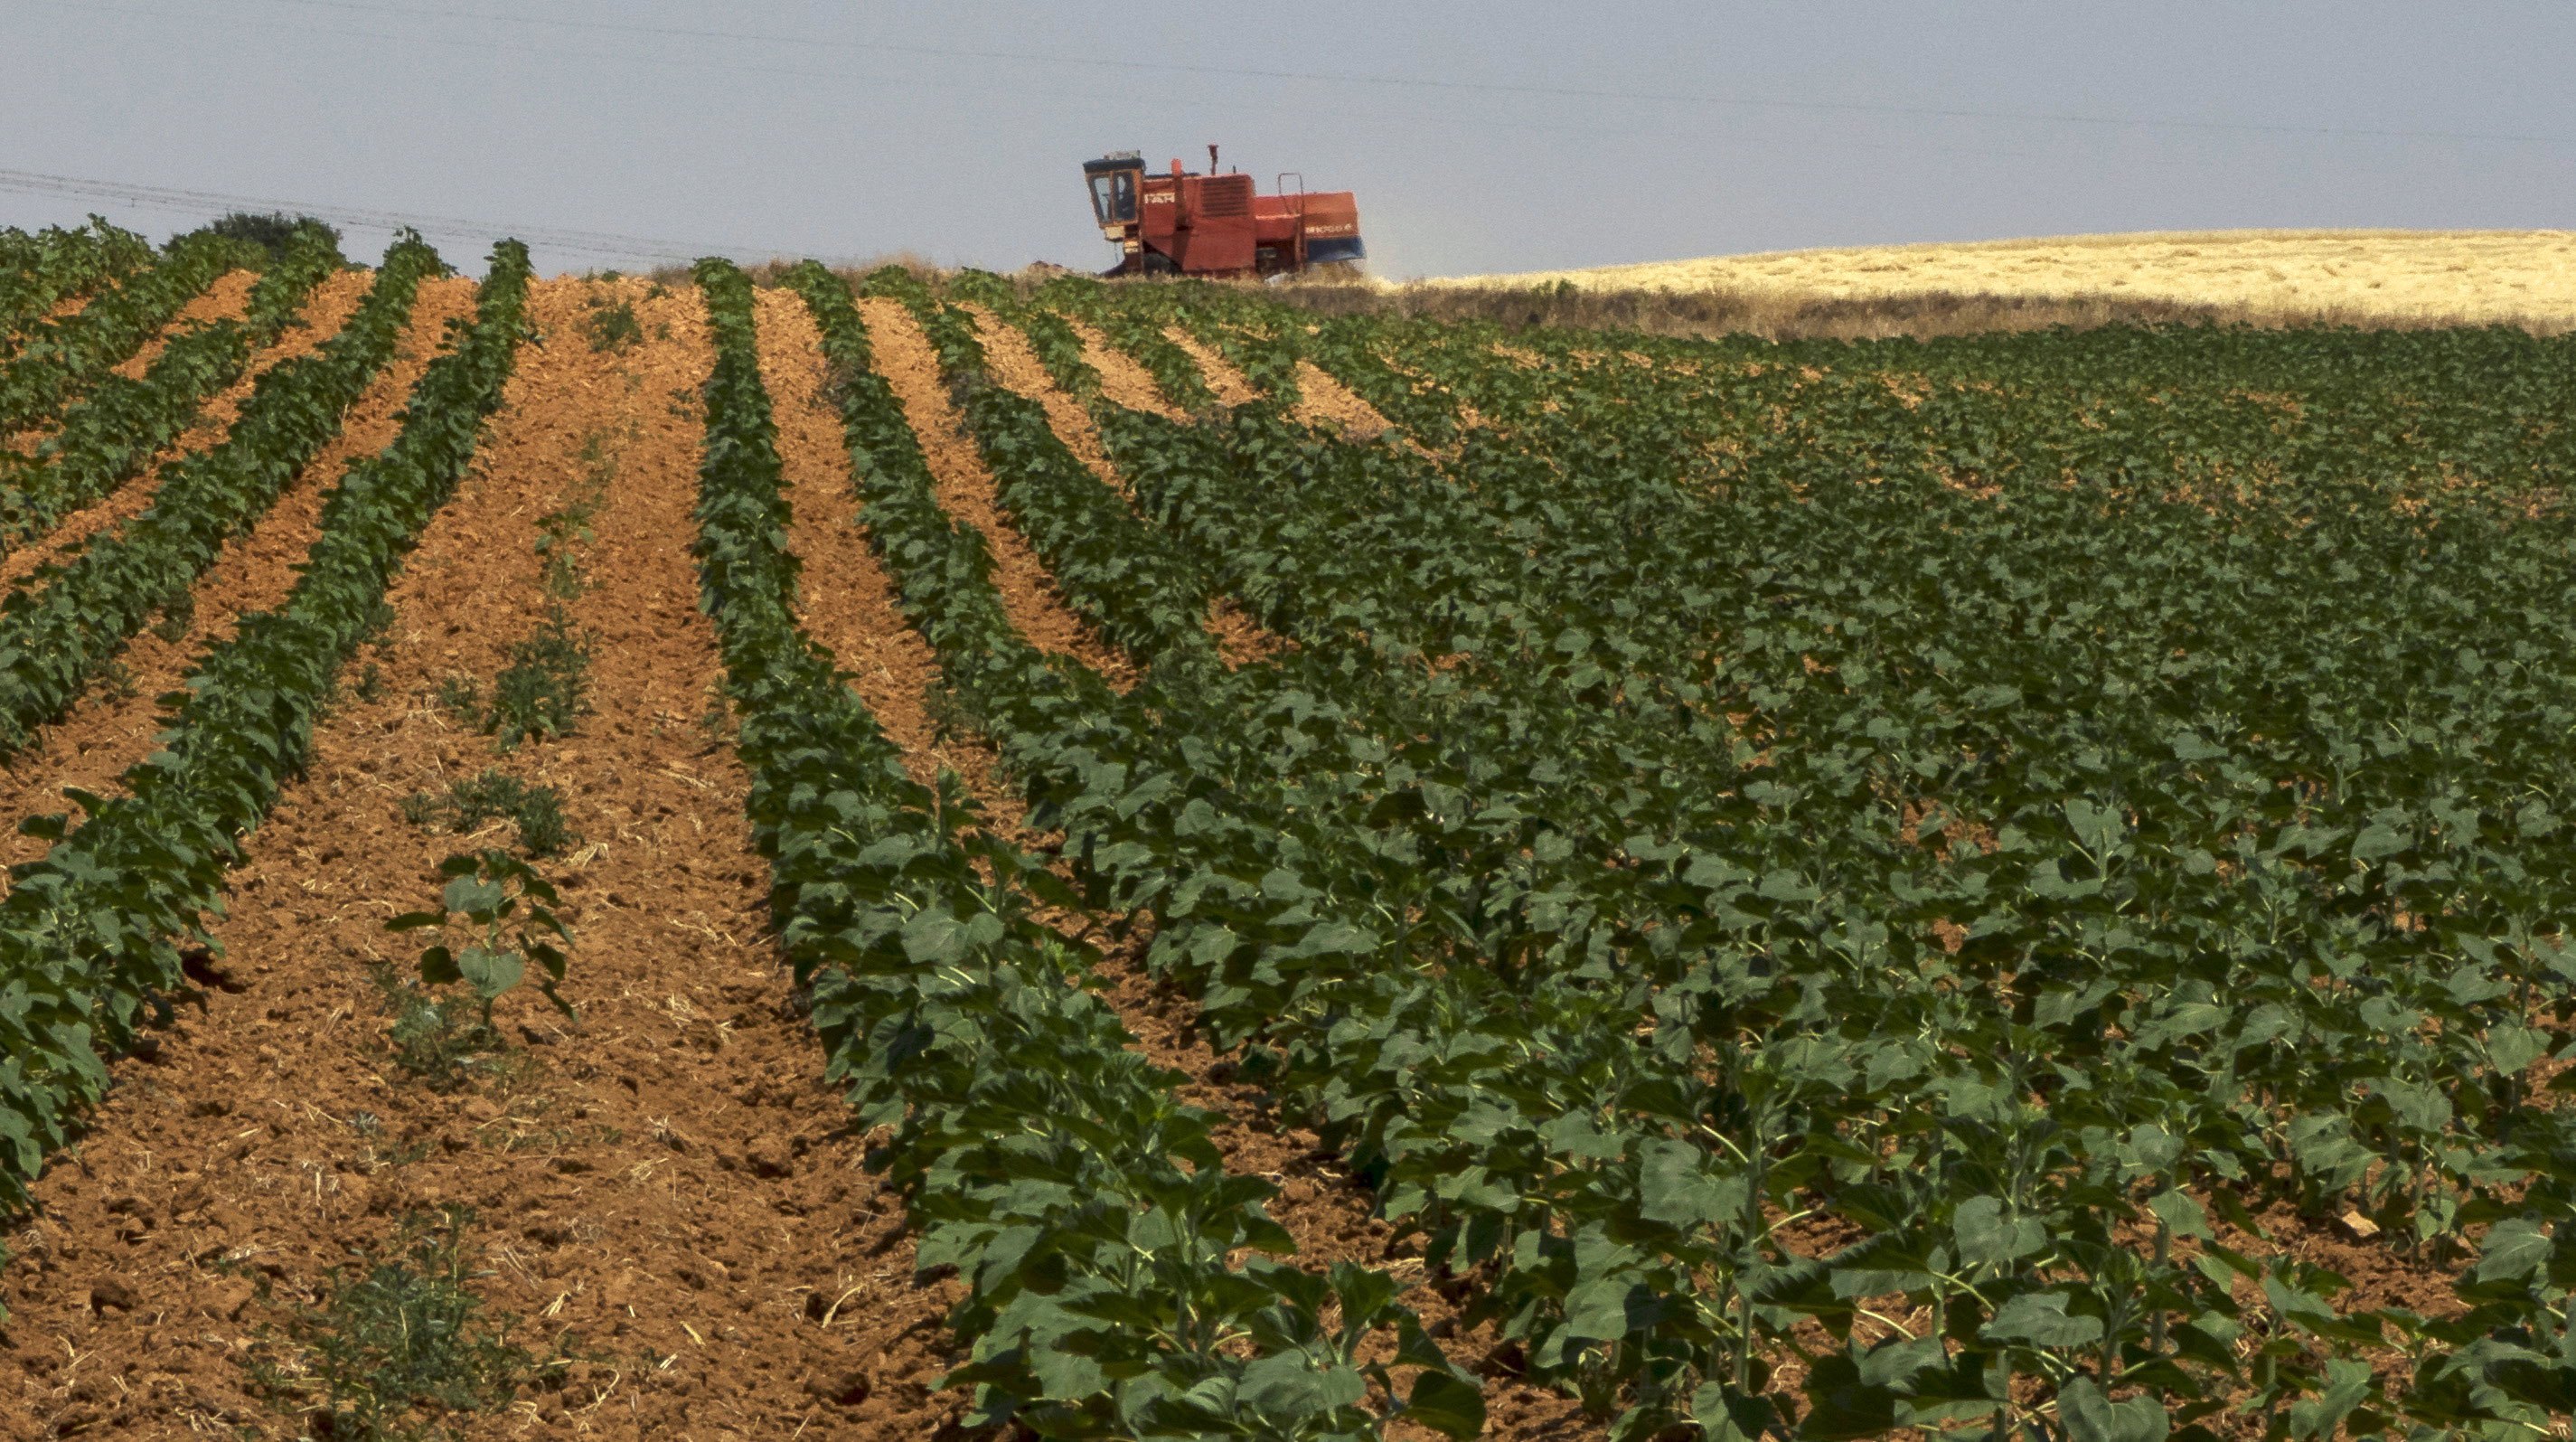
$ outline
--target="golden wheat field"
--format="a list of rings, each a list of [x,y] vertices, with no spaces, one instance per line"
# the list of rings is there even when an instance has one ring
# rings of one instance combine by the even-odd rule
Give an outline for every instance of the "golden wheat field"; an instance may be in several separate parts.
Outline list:
[[[1544,272],[1452,278],[1433,285],[1522,287],[1565,280],[1587,289],[1770,292],[1784,299],[1857,300],[1940,293],[2059,298],[2108,297],[2242,308],[2252,316],[2345,314],[2357,319],[2576,322],[2576,231],[2241,230],[2206,232],[2152,232],[1773,252]]]

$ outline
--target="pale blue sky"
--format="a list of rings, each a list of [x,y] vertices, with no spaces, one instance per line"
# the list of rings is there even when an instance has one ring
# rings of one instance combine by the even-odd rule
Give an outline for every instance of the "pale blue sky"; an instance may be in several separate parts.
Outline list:
[[[0,224],[52,224],[96,209],[159,237],[212,211],[28,191],[27,173],[635,238],[657,249],[858,258],[907,248],[941,262],[1106,264],[1079,185],[1078,161],[1113,148],[1201,162],[1212,139],[1232,165],[1357,191],[1375,270],[1396,276],[1596,264],[1791,247],[2115,230],[2256,226],[2570,227],[2576,215],[2576,5],[2526,4],[2048,4],[1308,3],[1284,5],[956,3],[929,7],[749,0],[729,5],[593,0],[0,0]],[[617,264],[602,250],[539,243],[545,269]],[[485,241],[460,227],[430,228],[450,257],[470,261]],[[386,231],[352,224],[350,248],[373,254]]]

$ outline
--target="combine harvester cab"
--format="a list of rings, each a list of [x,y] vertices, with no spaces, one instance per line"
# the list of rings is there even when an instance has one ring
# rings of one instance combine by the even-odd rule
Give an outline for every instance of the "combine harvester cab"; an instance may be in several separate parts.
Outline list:
[[[1121,247],[1121,258],[1107,275],[1267,276],[1294,273],[1315,265],[1358,262],[1366,257],[1352,192],[1313,192],[1287,189],[1291,171],[1280,174],[1277,194],[1257,196],[1251,175],[1217,171],[1217,147],[1211,144],[1209,173],[1188,172],[1176,158],[1165,173],[1148,172],[1136,152],[1118,153],[1083,164],[1095,216],[1105,237]]]

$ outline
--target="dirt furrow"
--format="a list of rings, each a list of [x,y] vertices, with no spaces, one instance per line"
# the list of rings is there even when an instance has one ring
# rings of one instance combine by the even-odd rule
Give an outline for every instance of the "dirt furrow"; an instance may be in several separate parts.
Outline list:
[[[1312,362],[1301,358],[1296,363],[1302,399],[1293,414],[1307,424],[1337,429],[1348,438],[1364,440],[1375,439],[1394,427],[1375,407]]]
[[[407,1218],[444,1206],[473,1210],[464,1237],[489,1273],[474,1285],[534,1356],[564,1359],[467,1435],[740,1438],[927,1435],[958,1403],[926,1391],[943,1367],[945,1287],[914,1285],[897,1204],[875,1187],[764,933],[764,877],[742,812],[746,786],[711,703],[720,669],[689,554],[700,431],[695,393],[710,359],[694,292],[649,295],[639,280],[619,285],[658,342],[610,353],[566,343],[528,347],[471,475],[395,585],[395,619],[319,735],[313,768],[253,840],[222,924],[223,976],[114,1095],[79,1157],[47,1175],[6,1284],[13,1316],[0,1357],[0,1429],[18,1435],[121,1421],[151,1434],[284,1426],[246,1364],[290,1358],[291,1310],[358,1247],[380,1256]],[[520,992],[499,1004],[507,1061],[450,1095],[407,1077],[389,1055],[387,1003],[369,964],[407,960],[422,938],[387,935],[384,917],[436,901],[442,853],[512,840],[505,826],[472,839],[428,834],[401,819],[401,800],[489,768],[557,787],[585,846],[539,868],[565,888],[574,1023]],[[503,756],[435,699],[448,676],[490,678],[541,616],[539,522],[584,494],[600,498],[569,620],[592,635],[588,713],[572,736]],[[569,280],[536,286],[531,311],[547,335],[571,336],[601,287]]]
[[[1095,635],[1063,601],[1043,563],[1003,513],[993,479],[941,379],[936,354],[911,314],[899,302],[871,297],[859,302],[870,336],[874,367],[896,391],[929,463],[940,503],[953,518],[982,532],[993,560],[992,579],[1018,632],[1041,651],[1075,657],[1123,690],[1134,683],[1134,663]]]
[[[400,408],[442,344],[446,320],[473,312],[474,285],[468,280],[424,281],[395,356],[345,417],[342,430],[295,479],[269,512],[231,542],[192,588],[185,612],[137,633],[115,666],[68,717],[40,732],[37,741],[0,769],[0,818],[61,810],[64,786],[112,793],[124,772],[149,754],[160,725],[156,698],[178,687],[206,647],[230,636],[241,612],[272,607],[284,599],[317,532],[321,501],[351,463],[374,455],[396,436]],[[46,843],[11,831],[0,839],[0,865],[33,860]],[[332,317],[327,332],[317,317],[308,331],[290,332],[288,344],[312,348],[336,331],[354,305]],[[131,499],[148,487],[132,484],[119,495]]]
[[[250,296],[260,277],[259,272],[237,268],[218,277],[210,286],[183,306],[170,324],[145,341],[135,353],[113,367],[113,373],[130,380],[142,380],[174,336],[188,329],[219,320],[241,320],[247,313]]]
[[[944,688],[936,655],[901,612],[897,591],[855,518],[860,502],[854,489],[842,425],[825,397],[830,371],[811,312],[794,291],[766,288],[756,293],[756,321],[763,383],[772,396],[785,494],[796,517],[790,528],[791,545],[801,562],[799,617],[808,634],[831,650],[881,728],[902,747],[906,767],[928,785],[942,768],[956,772],[987,811],[1016,804],[995,774],[993,755],[978,741],[937,724],[934,699]]]
[[[1133,492],[1106,452],[1091,419],[1081,403],[1058,388],[1019,328],[1001,322],[984,306],[968,303],[961,306],[975,321],[991,374],[1011,391],[1041,404],[1054,434],[1092,473],[1132,503]]]
[[[221,320],[239,320],[247,314],[250,295],[259,277],[254,271],[236,270],[219,277],[215,283],[185,304],[171,322],[146,340],[136,353],[111,368],[113,374],[139,382],[175,335],[196,325]],[[33,454],[44,439],[56,432],[57,426],[51,422],[6,436],[6,447],[21,454]]]
[[[1020,329],[1000,322],[983,307],[967,305],[977,324],[993,376],[1010,390],[1043,406],[1055,436],[1096,476],[1133,504],[1133,493],[1112,462],[1084,405],[1058,388]],[[1282,652],[1288,642],[1263,628],[1229,596],[1213,595],[1201,626],[1216,640],[1221,658],[1231,667],[1253,664]]]
[[[1083,343],[1085,359],[1100,377],[1103,396],[1113,403],[1129,409],[1144,411],[1175,421],[1186,419],[1182,412],[1169,402],[1150,373],[1133,358],[1111,344],[1105,335],[1086,321],[1067,316],[1068,323]]]
[[[309,296],[299,315],[302,325],[288,328],[274,343],[255,352],[240,380],[207,400],[197,423],[152,459],[143,472],[95,504],[66,516],[53,531],[0,559],[0,587],[15,587],[46,563],[64,558],[101,530],[143,511],[156,493],[162,472],[175,462],[214,447],[227,434],[259,378],[280,363],[311,353],[338,334],[364,299],[374,280],[371,272],[341,271],[323,280]]]
[[[1164,335],[1192,357],[1221,403],[1229,408],[1260,400],[1260,394],[1238,368],[1212,348],[1205,345],[1178,325],[1165,326]]]

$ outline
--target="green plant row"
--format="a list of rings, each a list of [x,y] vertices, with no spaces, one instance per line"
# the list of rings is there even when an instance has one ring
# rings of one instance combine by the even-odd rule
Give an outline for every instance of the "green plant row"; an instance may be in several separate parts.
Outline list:
[[[281,261],[269,267],[254,287],[245,318],[194,329],[171,340],[140,381],[109,373],[65,412],[60,427],[29,456],[0,455],[0,546],[13,547],[51,532],[67,513],[96,501],[142,471],[147,463],[197,422],[209,397],[241,378],[257,349],[270,344],[291,324],[316,285],[346,264],[330,231],[316,223],[298,229]]]
[[[1540,918],[1519,939],[1546,946],[1545,906],[1529,907],[1529,837],[1491,855],[1491,889],[1451,899],[1424,888],[1460,868],[1458,789],[1412,776],[1384,739],[1440,718],[1396,713],[1406,688],[1386,686],[1369,650],[1322,634],[1290,660],[1231,673],[1159,663],[1108,718],[1042,716],[1002,695],[983,698],[988,716],[1101,902],[1156,912],[1156,964],[1193,982],[1223,1044],[1250,1033],[1270,1045],[1245,1070],[1294,1099],[1393,1197],[1392,1216],[1425,1216],[1434,1264],[1460,1283],[1482,1266],[1476,1312],[1497,1316],[1539,1375],[1575,1381],[1606,1413],[1622,1382],[1649,1380],[1622,1427],[1649,1430],[1684,1414],[1730,1418],[1752,1399],[1716,1370],[1689,1371],[1678,1354],[1746,1331],[1734,1292],[1692,1305],[1693,1277],[1739,1263],[1763,1280],[1777,1260],[1705,1241],[1677,1258],[1656,1243],[1693,1221],[1733,1227],[1744,1208],[1699,1216],[1685,1194],[1697,1174],[1664,1129],[1692,1135],[1688,1114],[1670,1114],[1689,1089],[1653,1085],[1656,1058],[1637,1043],[1638,999],[1544,979],[1506,988],[1491,971],[1453,969],[1441,914]],[[977,427],[1007,505],[1024,507],[1043,556],[1069,532],[1041,518],[1076,478],[1102,507],[1119,504],[1096,479],[1063,461],[1022,476],[1043,446]],[[1074,563],[1057,572],[1070,601],[1121,578]],[[1128,546],[1162,549],[1123,508],[1099,528]],[[1038,342],[1042,354],[1070,355],[1061,334]],[[958,366],[975,355],[953,341],[942,350]],[[908,278],[888,273],[880,288],[904,294]],[[976,376],[961,370],[950,384],[972,395]],[[1364,715],[1324,698],[1362,700]],[[1622,1120],[1641,1142],[1623,1149]]]
[[[1473,1388],[1449,1371],[1382,1274],[1345,1264],[1320,1277],[1279,1262],[1230,1263],[1236,1250],[1287,1254],[1294,1246],[1263,1208],[1271,1187],[1227,1172],[1208,1135],[1213,1118],[1172,1098],[1178,1076],[1145,1063],[1117,1016],[1082,985],[1086,955],[1032,919],[1030,904],[1073,899],[1039,864],[987,834],[948,780],[928,789],[908,779],[896,749],[794,619],[796,564],[778,543],[786,521],[766,397],[759,384],[748,278],[720,261],[699,267],[717,336],[699,551],[743,723],[740,747],[755,776],[751,812],[773,869],[773,908],[800,980],[813,986],[815,1022],[866,1121],[898,1127],[890,1162],[920,1231],[919,1264],[958,1266],[973,1290],[951,1320],[974,1353],[951,1381],[978,1385],[978,1422],[1018,1421],[1047,1435],[1312,1437],[1374,1435],[1379,1417],[1396,1413],[1462,1436],[1482,1418]],[[890,544],[949,554],[957,591],[982,594],[987,627],[999,622],[980,552],[938,515],[918,449],[879,449],[904,434],[892,397],[870,373],[847,288],[816,266],[793,277],[815,307],[845,378],[854,454],[879,534],[891,512],[921,528]],[[1361,1360],[1360,1342],[1387,1327],[1400,1332],[1397,1360],[1426,1368],[1401,1408],[1383,1362]],[[1012,666],[1054,677],[1004,626],[987,631]]]
[[[84,226],[68,229],[50,227],[33,234],[12,228],[0,231],[0,362],[13,356],[45,313],[66,300],[86,297],[150,264],[154,250],[141,236],[110,225],[94,214]]]
[[[368,296],[338,335],[313,354],[286,361],[262,376],[224,440],[216,448],[171,464],[146,510],[88,543],[69,561],[45,565],[0,605],[0,755],[23,747],[36,728],[60,716],[152,613],[177,603],[233,537],[268,511],[285,487],[339,430],[344,416],[393,355],[422,281],[446,272],[436,253],[416,236],[405,235],[389,249]],[[268,273],[273,278],[294,268],[291,262]]]
[[[1003,506],[1047,559],[1067,601],[1110,642],[1156,664],[1217,665],[1217,650],[1203,624],[1209,601],[1207,582],[1192,567],[1153,544],[1130,507],[1098,481],[1055,435],[1042,405],[991,380],[972,317],[958,306],[941,304],[919,285],[889,284],[882,292],[904,301],[920,321],[997,481]]]
[[[181,309],[230,269],[258,264],[265,258],[257,249],[201,231],[176,239],[150,267],[131,273],[119,287],[96,294],[78,313],[42,322],[0,373],[0,435],[33,429],[52,421],[68,402],[91,389],[118,364],[171,322]]]
[[[342,663],[381,620],[385,586],[426,523],[459,484],[483,420],[497,405],[521,338],[529,268],[524,247],[509,241],[497,246],[479,295],[477,321],[455,350],[433,363],[414,393],[395,442],[349,470],[323,503],[320,529],[296,586],[278,610],[241,616],[233,637],[208,652],[172,711],[160,750],[125,774],[126,794],[112,799],[70,791],[86,814],[76,825],[63,816],[33,818],[21,828],[54,842],[43,860],[18,868],[0,916],[0,1104],[0,1202],[23,1209],[30,1181],[110,1084],[104,1057],[126,1047],[182,983],[181,948],[208,944],[203,917],[221,908],[225,875],[242,844],[301,765]]]
[[[1479,339],[1481,358],[1455,369],[1484,415],[1527,420],[1532,426],[1477,460],[1472,495],[1497,504],[1514,495],[1560,494],[1574,515],[1549,515],[1534,536],[1553,554],[1596,508],[1615,513],[1631,488],[1666,524],[1631,541],[1636,571],[1618,593],[1632,641],[1638,618],[1697,614],[1719,643],[1738,689],[1720,693],[1727,708],[1751,712],[1753,733],[1770,751],[1759,777],[1730,777],[1724,768],[1706,773],[1708,794],[1759,797],[1752,820],[1786,832],[1793,826],[1813,839],[1794,868],[1757,874],[1779,878],[1783,899],[1802,889],[1848,898],[1847,936],[1894,928],[1892,958],[1848,942],[1800,960],[1775,920],[1764,949],[1810,996],[1785,1015],[1775,999],[1749,1007],[1729,996],[1730,1027],[1774,1035],[1813,1000],[1838,950],[1862,964],[1849,1005],[1884,1028],[1839,1027],[1856,1060],[1904,1032],[1938,1035],[1978,1058],[2099,1056],[2081,1071],[2083,1090],[2058,1096],[2014,1126],[2036,1123],[2057,1130],[2062,1159],[2004,1190],[2016,1212],[2050,1189],[2027,1190],[2046,1171],[2075,1162],[2084,1169],[2195,1177],[2221,1203],[2243,1189],[2259,1204],[2278,1168],[2297,1181],[2292,1194],[2327,1217],[2374,1168],[2385,1166],[2360,1202],[2392,1225],[2402,1218],[2418,1240],[2464,1239],[2463,1227],[2495,1226],[2483,1261],[2461,1280],[2478,1320],[2465,1325],[2394,1314],[2337,1319],[2320,1305],[2300,1304],[2251,1361],[2268,1397],[2261,1407],[2313,1394],[2274,1415],[2314,1417],[2331,1404],[2358,1417],[2392,1404],[2433,1426],[2442,1419],[2500,1418],[2546,1400],[2562,1384],[2494,1351],[2532,1320],[2543,1337],[2562,1335],[2552,1291],[2509,1245],[2545,1233],[2549,1208],[2518,1190],[2536,1177],[2548,1196],[2565,1185],[2567,1142],[2553,1118],[2524,1109],[2515,1076],[2548,1043],[2525,1023],[2528,997],[2552,993],[2555,946],[2532,919],[2557,914],[2560,865],[2531,839],[2548,834],[2549,822],[2526,810],[2527,787],[2560,764],[2547,758],[2530,721],[2569,713],[2550,672],[2489,671],[2465,688],[2460,680],[2440,682],[2446,705],[2473,697],[2482,714],[2473,771],[2468,753],[2436,772],[2447,780],[2419,791],[2414,759],[2379,744],[2376,764],[2330,746],[2288,765],[2311,780],[2284,791],[2265,775],[2275,763],[2250,755],[2207,770],[2176,767],[2186,752],[2201,764],[2223,754],[2202,737],[2243,735],[2251,719],[2158,721],[2109,755],[2138,755],[2146,772],[2115,811],[2076,795],[2069,774],[2104,785],[2104,740],[2091,718],[2121,719],[2100,697],[2140,694],[2140,683],[2088,681],[2059,700],[2035,691],[2032,681],[2084,656],[2083,632],[2032,625],[2048,598],[2036,578],[2078,580],[2092,600],[2106,590],[2123,604],[2085,604],[2089,628],[2157,619],[2180,603],[2228,613],[2182,638],[2169,630],[2141,636],[2149,693],[2186,679],[2214,700],[2206,685],[2207,665],[2177,668],[2172,657],[2239,649],[2243,638],[2297,645],[2298,651],[2251,662],[2243,673],[2261,688],[2292,676],[2330,699],[2343,688],[2335,663],[2355,642],[2310,629],[2278,631],[2254,622],[2268,608],[2208,579],[2169,581],[2126,593],[2116,578],[2140,559],[2222,573],[2263,532],[2236,513],[2205,527],[2197,507],[2143,512],[2106,528],[2099,492],[2051,485],[2000,510],[1957,489],[1958,472],[1998,453],[1989,439],[2000,427],[2027,431],[2057,414],[1988,383],[1934,395],[1902,394],[1873,373],[1845,382],[1802,374],[1798,367],[1750,366],[1707,349],[1664,347],[1689,369],[1643,383],[1647,371],[1603,354],[1628,349],[1623,337],[1519,341],[1551,351],[1555,365],[1534,378]],[[2494,506],[2473,498],[2444,503],[2454,514],[2429,552],[2411,523],[2374,523],[2393,500],[2414,503],[2403,491],[2319,524],[2313,511],[2285,533],[2331,558],[2331,568],[2301,583],[2322,596],[2356,579],[2438,573],[2443,591],[2375,585],[2360,609],[2379,612],[2382,638],[2457,624],[2457,637],[2430,653],[2446,660],[2516,628],[2504,616],[2536,617],[2555,611],[2524,587],[2563,591],[2562,569],[2539,558],[2564,549],[2555,528],[2517,522],[2494,530]],[[2064,960],[2018,963],[2022,978],[2044,977],[2037,1014],[1955,1007],[1928,1012],[1888,991],[1886,961],[1922,968],[1928,1004],[1959,972],[1903,935],[1946,916],[1982,916],[1966,960],[1968,978],[2007,975],[2026,946]],[[2000,850],[1940,859],[1900,832],[1884,786],[1900,776],[1975,820],[2004,827]],[[2195,872],[2188,865],[2209,834],[2205,787],[2250,760],[2239,796],[2261,797],[2279,846]],[[2387,1329],[2430,1349],[2413,1385],[2393,1401],[2368,1383],[2354,1390],[2335,1380],[2362,1366],[2330,1359],[2321,1368],[2311,1350],[2321,1342],[2330,1357]],[[2372,986],[2283,986],[2284,961],[2250,951],[2236,925],[2267,930],[2276,946],[2308,927],[2327,948],[2317,972],[2350,977],[2354,962],[2333,954],[2361,945],[2376,954]],[[1879,678],[1929,660],[1939,669],[1907,684],[1959,696],[1931,754],[1904,755],[1910,708]],[[2123,436],[2112,426],[2115,486],[2130,487],[2153,465],[2196,466],[2191,453],[2215,450],[2190,430]],[[1908,605],[1871,597],[1845,575],[1853,557],[1900,557],[1949,591],[1923,594]],[[1772,463],[1796,489],[1776,500],[1761,470],[1729,465],[1727,454],[1688,444],[1636,445],[1633,436],[1660,423],[1778,454]],[[2514,450],[2553,444],[2554,426],[2498,415],[2506,444],[2461,428],[2453,442],[2461,456],[2510,465]],[[1918,469],[1888,442],[1925,423],[1984,411],[1982,435],[1963,429],[1934,465]],[[1723,807],[1709,813],[1727,829],[1686,843],[1671,864],[1698,869],[1712,842],[1747,860],[1745,818],[1726,818]],[[1585,589],[1599,589],[1578,566],[1554,584],[1556,606],[1607,633],[1624,623],[1597,607],[1583,611]],[[2436,375],[2380,359],[2386,378],[2425,404],[2470,404]],[[1994,579],[2013,589],[1992,620],[1961,623],[1957,581]],[[2453,918],[2445,937],[2414,940],[2385,928],[2390,914]],[[2173,957],[2235,955],[2173,995]],[[2018,758],[2019,777],[1961,774],[1956,757],[1988,755]],[[2074,1219],[2053,1211],[2102,1205],[2079,1191],[2059,1192],[2041,1238],[2062,1236]],[[2356,704],[2407,704],[2384,676],[2354,678]],[[2036,539],[2072,540],[2090,555],[2006,560]],[[2274,714],[2256,722],[2258,754],[2303,738]],[[1921,536],[1954,537],[1967,567],[1917,557]],[[1999,815],[1973,811],[1977,790],[2008,781],[2015,809]],[[1412,367],[1438,353],[1424,327],[1408,328],[1398,348]],[[1266,496],[1282,485],[1277,467],[1246,468],[1239,491]],[[1870,1121],[1861,1149],[1882,1153],[1904,1110]],[[2535,655],[2559,645],[2564,626],[2518,623]],[[2066,425],[2071,455],[2105,428],[2098,404],[2083,426]],[[1746,612],[1730,625],[1728,587],[1703,578],[1744,577]],[[1837,811],[1880,815],[1877,827],[1855,826],[1840,856]],[[1854,1095],[1839,1110],[1848,1127],[1887,1102]],[[2108,1327],[2137,1308],[2074,1298]],[[2433,803],[2440,831],[2410,825],[2407,806]],[[1860,508],[1880,527],[1872,534],[1844,530],[1845,512]],[[1875,764],[1854,767],[1882,745],[1905,767],[1876,773]],[[2429,865],[2381,860],[2435,846],[2441,858]],[[1974,735],[1998,718],[2027,724],[1988,741]],[[2339,1279],[2291,1279],[2311,1296],[2331,1294]],[[2177,398],[2137,407],[2129,414],[2147,426]],[[2309,869],[2324,845],[2350,873]],[[2483,817],[2464,815],[2466,795],[2490,791]],[[2204,1079],[2212,1055],[2233,1056],[2217,1084]],[[2240,451],[2267,445],[2278,427],[2243,436]],[[2161,1137],[2188,1137],[2191,1144],[2163,1161]],[[2121,950],[2100,954],[2100,938],[2128,931]],[[2282,1351],[2280,1336],[2315,1329],[2308,1342]],[[2155,1263],[2162,1267],[2166,1221],[2146,1224],[2158,1239]],[[1699,595],[1653,592],[1676,583],[1701,587]],[[2018,1036],[2002,1025],[2034,1023],[2041,1036]],[[2179,544],[2146,544],[2160,524]],[[1686,636],[1670,652],[1686,662],[1695,652]],[[2346,804],[2341,828],[2318,813]],[[2390,1099],[2352,1110],[2354,1093]],[[1712,916],[1741,902],[1711,895]],[[2110,1109],[2088,1130],[2083,1115],[2107,1103]],[[2307,1046],[2282,1045],[2285,1022]],[[2357,598],[2337,596],[2345,624]],[[1935,1159],[1902,1150],[1912,1169]],[[1663,858],[1628,843],[1650,867]],[[2221,1034],[2204,1043],[2205,1016]]]

